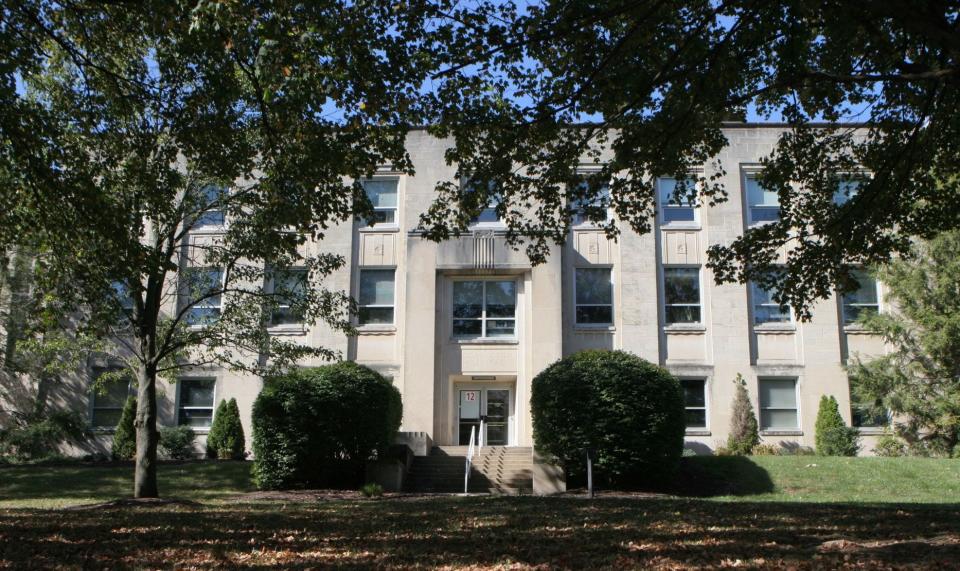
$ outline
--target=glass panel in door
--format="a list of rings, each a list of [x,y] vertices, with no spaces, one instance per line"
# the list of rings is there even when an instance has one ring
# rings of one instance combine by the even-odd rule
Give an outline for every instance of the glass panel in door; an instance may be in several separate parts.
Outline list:
[[[465,446],[469,445],[471,430],[478,430],[480,422],[481,398],[481,392],[479,389],[459,390],[459,431],[458,443]]]
[[[493,446],[503,446],[508,444],[509,390],[503,389],[488,389],[486,392],[486,437],[483,444]]]

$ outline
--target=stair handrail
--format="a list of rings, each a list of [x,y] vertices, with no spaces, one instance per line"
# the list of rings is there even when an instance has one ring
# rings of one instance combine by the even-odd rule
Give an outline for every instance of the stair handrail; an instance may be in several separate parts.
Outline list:
[[[484,436],[485,432],[484,428],[485,426],[485,420],[481,417],[479,426],[478,437],[478,447],[477,454],[481,454],[484,444],[484,440],[485,440]]]
[[[476,427],[475,425],[471,427],[471,433],[466,458],[465,465],[464,490],[464,494],[467,494],[469,489],[469,480],[471,469],[472,459],[474,455],[474,451],[476,436]]]

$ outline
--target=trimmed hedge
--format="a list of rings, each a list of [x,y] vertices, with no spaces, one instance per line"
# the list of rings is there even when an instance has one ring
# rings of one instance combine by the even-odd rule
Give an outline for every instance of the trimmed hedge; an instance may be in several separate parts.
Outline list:
[[[239,408],[235,398],[232,398],[228,401],[222,399],[216,411],[207,439],[207,456],[223,459],[243,459],[245,455],[245,436],[240,417]]]
[[[592,350],[577,353],[555,362],[533,379],[531,401],[534,435],[538,450],[555,458],[573,480],[581,479],[585,472],[585,449],[594,449],[594,477],[598,482],[624,488],[655,486],[662,485],[676,473],[682,453],[685,428],[683,393],[679,382],[667,371],[634,355],[621,351]]]
[[[322,367],[296,370],[282,376],[268,379],[253,408],[253,448],[255,456],[253,471],[256,483],[260,489],[277,489],[315,487],[355,487],[362,482],[366,461],[384,451],[393,442],[401,421],[402,409],[400,392],[387,379],[371,369],[351,362],[342,362]]]
[[[163,452],[167,458],[175,460],[187,460],[195,457],[194,441],[196,434],[192,428],[188,426],[180,425],[182,426],[164,427],[159,430],[159,447]]]

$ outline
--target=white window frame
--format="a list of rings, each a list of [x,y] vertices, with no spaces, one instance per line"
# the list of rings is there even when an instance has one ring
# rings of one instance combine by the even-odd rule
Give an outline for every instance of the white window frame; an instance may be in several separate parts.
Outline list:
[[[502,197],[499,192],[494,192],[488,199],[486,206],[481,211],[476,218],[471,219],[468,228],[471,229],[497,228],[504,228],[505,222],[496,211],[496,207],[503,201]],[[461,188],[467,188],[466,192],[475,192],[470,189],[471,181],[471,177],[464,177],[461,181]],[[492,211],[497,220],[489,221],[481,221],[484,212]],[[491,180],[488,185],[496,185]]]
[[[270,316],[269,327],[277,329],[303,329],[303,319],[294,322],[280,323],[275,323],[275,312],[281,309],[285,308],[289,309],[291,307],[289,303],[283,303],[282,297],[278,296],[278,302],[276,308],[273,309]],[[304,288],[309,287],[308,279],[309,275],[308,270],[303,267],[294,267],[284,270],[280,270],[279,273],[304,273]],[[278,272],[279,271],[272,267],[268,285],[271,296],[276,293],[276,283],[275,279]]]
[[[779,196],[777,205],[778,217],[777,221],[765,220],[754,220],[753,215],[754,207],[751,200],[749,191],[748,180],[756,179],[763,170],[758,167],[756,168],[747,168],[742,171],[742,180],[741,184],[746,214],[747,227],[755,227],[778,222],[781,218],[781,212],[782,206],[779,202]],[[757,206],[757,208],[772,209],[772,206]]]
[[[214,322],[218,321],[222,315],[224,303],[224,296],[227,294],[223,291],[226,277],[226,269],[215,266],[189,266],[183,270],[188,273],[192,271],[205,271],[218,270],[220,273],[220,288],[219,301],[216,305],[212,303],[213,297],[209,297],[197,303],[191,302],[192,292],[188,291],[180,295],[185,295],[186,313],[184,317],[189,326],[195,328],[200,328],[205,327],[208,323],[197,323],[191,322],[191,316],[193,311],[197,309],[217,309],[217,317]]]
[[[845,327],[855,327],[858,325],[856,320],[852,321],[847,321],[847,307],[857,307],[861,309],[873,307],[878,315],[881,311],[882,300],[881,293],[881,282],[874,277],[869,276],[873,281],[877,302],[872,304],[866,303],[859,303],[847,302],[848,295],[854,292],[848,292],[841,295],[840,300],[841,321]],[[852,271],[858,273],[867,274],[866,270],[862,268],[857,268]]]
[[[397,319],[396,315],[397,281],[397,272],[395,266],[365,266],[358,269],[357,280],[357,290],[356,294],[358,313],[356,317],[357,326],[361,328],[374,329],[380,327],[391,327],[395,326]],[[391,271],[393,275],[393,304],[367,304],[361,305],[359,299],[362,279],[364,271],[368,272],[377,271],[382,272]],[[360,318],[360,309],[369,308],[377,309],[390,308],[392,317],[390,323],[361,323]]]
[[[88,424],[93,430],[100,431],[113,430],[116,426],[99,425],[94,422],[97,410],[108,411],[122,411],[129,397],[135,395],[133,384],[133,379],[129,379],[127,385],[127,397],[118,407],[108,406],[97,406],[97,399],[101,396],[92,388],[101,375],[110,372],[121,369],[118,367],[94,367],[92,371],[92,381],[90,387],[89,411],[88,418]]]
[[[700,327],[705,323],[704,306],[703,271],[700,265],[671,264],[662,266],[661,275],[661,298],[663,313],[664,325],[669,328]],[[667,272],[674,269],[692,269],[697,270],[698,303],[694,304],[686,303],[667,303]],[[683,322],[668,322],[667,307],[699,307],[699,318],[697,321]]]
[[[704,405],[701,407],[696,407],[688,406],[686,402],[686,391],[684,388],[684,411],[691,410],[702,410],[704,413],[704,424],[701,426],[687,426],[685,417],[685,427],[687,432],[702,432],[710,430],[710,420],[709,416],[710,406],[709,392],[708,387],[709,379],[705,377],[682,376],[678,378],[682,387],[684,382],[702,382],[703,388],[703,395]]]
[[[607,183],[603,185],[601,194],[588,203],[580,201],[571,201],[574,212],[571,223],[573,227],[589,228],[594,227],[598,227],[596,223],[585,218],[584,213],[584,206],[591,206],[606,200],[605,216],[602,222],[607,224],[612,218],[612,203],[610,185],[611,184]],[[584,171],[577,173],[585,177],[596,173],[592,171]],[[584,187],[587,184],[585,180],[577,184]]]
[[[662,176],[655,179],[655,189],[657,204],[658,219],[662,228],[669,229],[699,229],[701,226],[700,213],[701,209],[693,205],[684,206],[674,203],[671,199],[664,202],[661,192],[660,184],[664,179],[675,180],[675,177],[667,176]],[[667,222],[664,218],[664,213],[665,209],[690,209],[693,213],[693,221],[679,221]],[[691,173],[687,180],[692,180],[694,183],[694,187],[699,194],[701,185],[697,180],[697,173]]]
[[[612,265],[599,265],[595,266],[582,266],[574,268],[573,285],[574,325],[578,328],[588,329],[589,328],[608,328],[614,324],[615,314],[615,296],[616,292],[615,285],[614,269]],[[609,275],[610,293],[611,303],[607,304],[596,304],[578,303],[577,298],[577,273],[581,270],[609,270]],[[599,323],[582,323],[577,320],[578,310],[579,307],[611,307],[610,313],[611,317],[609,322]]]
[[[378,230],[399,228],[400,220],[401,190],[400,177],[396,175],[375,175],[371,177],[361,180],[361,185],[364,185],[364,192],[368,193],[365,184],[368,182],[375,182],[394,181],[396,185],[396,207],[373,207],[374,212],[383,211],[393,211],[394,222],[377,223],[367,219],[361,219],[361,228]],[[369,194],[367,196],[369,200]]]
[[[757,307],[775,307],[779,310],[779,305],[774,302],[768,303],[758,303],[758,290],[767,291],[762,288],[755,281],[749,281],[749,292],[751,321],[753,328],[760,328],[795,327],[795,316],[791,305],[787,304],[785,307],[787,311],[788,320],[784,321],[774,321],[758,322],[758,316]]]
[[[205,433],[209,431],[213,424],[217,406],[217,396],[218,382],[215,376],[190,376],[177,379],[176,384],[176,393],[174,426],[181,426],[181,421],[180,414],[181,410],[211,410],[211,425],[206,427],[190,427],[196,432],[201,433]],[[183,382],[211,382],[213,386],[212,406],[208,407],[198,407],[194,406],[188,407],[182,407],[180,404]],[[185,424],[182,426],[191,426]]]
[[[228,218],[226,210],[221,204],[221,208],[215,209],[207,209],[201,212],[197,215],[190,228],[192,233],[207,234],[216,234],[223,233],[227,227],[228,223]],[[222,221],[218,223],[200,223],[204,216],[215,212],[221,213]],[[204,186],[203,190],[209,187],[219,188],[222,192],[222,196],[229,196],[231,189],[229,186],[223,186],[215,184],[209,184]]]
[[[800,380],[798,377],[782,376],[759,376],[757,380],[757,397],[759,413],[758,423],[760,432],[776,433],[781,432],[800,432],[802,426],[800,392]],[[765,407],[762,398],[762,392],[759,386],[765,381],[792,381],[794,385],[795,408],[771,407]],[[763,425],[764,411],[786,411],[784,410],[795,411],[796,425],[793,427],[769,427]]]
[[[519,280],[511,276],[485,276],[483,277],[463,277],[453,278],[450,282],[450,325],[452,338],[459,341],[468,341],[479,340],[496,342],[501,341],[514,341],[518,338],[517,331],[519,323],[518,313],[520,309],[519,305],[520,291]],[[453,308],[454,304],[453,295],[453,287],[456,282],[483,282],[482,305],[480,318],[458,318],[454,316]],[[500,317],[487,317],[487,305],[486,282],[514,282],[514,313],[512,318]],[[487,337],[487,320],[492,321],[503,321],[512,320],[514,324],[512,336]],[[458,320],[463,321],[470,321],[479,320],[481,324],[481,336],[458,335],[454,333],[453,323]]]

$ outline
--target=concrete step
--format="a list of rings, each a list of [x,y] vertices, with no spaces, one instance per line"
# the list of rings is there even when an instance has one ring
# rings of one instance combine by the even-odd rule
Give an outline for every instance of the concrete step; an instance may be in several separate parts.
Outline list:
[[[470,493],[490,493],[509,494],[528,493],[532,492],[532,449],[528,447],[484,447],[472,460],[469,489]],[[463,492],[466,454],[469,448],[465,446],[440,446],[432,448],[430,456],[415,458],[407,481],[407,489],[411,491],[459,493]]]

